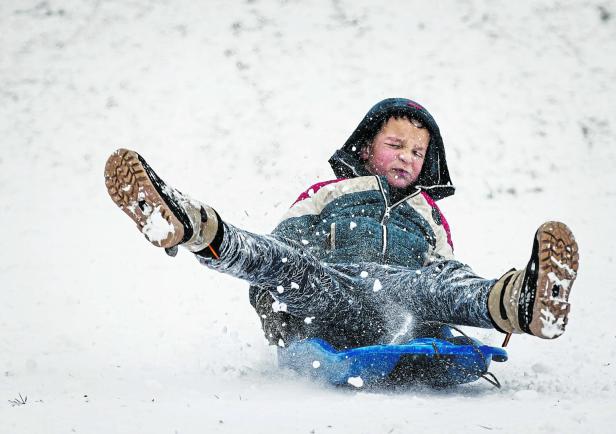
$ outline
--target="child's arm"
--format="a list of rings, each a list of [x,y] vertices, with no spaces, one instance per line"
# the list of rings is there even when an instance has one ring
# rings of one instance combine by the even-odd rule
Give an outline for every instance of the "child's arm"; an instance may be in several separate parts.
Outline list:
[[[431,253],[431,259],[454,259],[453,244],[451,236],[450,226],[436,203],[426,192],[423,192],[414,198],[414,207],[428,222],[435,233],[436,241],[435,245]]]
[[[304,192],[300,194],[296,200],[282,217],[279,223],[272,233],[299,242],[312,238],[312,233],[320,218],[320,215],[324,207],[332,200],[331,193],[333,189],[330,185],[344,180],[345,178],[338,179],[321,182],[313,185]]]

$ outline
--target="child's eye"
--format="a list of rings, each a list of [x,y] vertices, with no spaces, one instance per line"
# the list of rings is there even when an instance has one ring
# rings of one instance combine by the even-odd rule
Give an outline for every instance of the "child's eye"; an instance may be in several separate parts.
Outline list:
[[[387,145],[393,148],[398,149],[402,146],[401,145],[397,143],[387,143]]]

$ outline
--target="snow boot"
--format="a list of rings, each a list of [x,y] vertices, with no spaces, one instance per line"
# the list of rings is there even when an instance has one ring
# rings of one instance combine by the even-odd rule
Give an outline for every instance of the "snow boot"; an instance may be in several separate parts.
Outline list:
[[[165,184],[138,153],[125,149],[118,149],[107,160],[104,173],[107,190],[113,201],[136,223],[138,228],[152,244],[166,249],[169,254],[174,255],[179,244],[193,252],[199,252],[209,247],[214,256],[218,257],[211,245],[215,238],[220,239],[221,222],[218,215],[213,209],[194,200]]]
[[[488,299],[488,307],[490,315],[497,329],[508,334],[503,346],[506,345],[512,333],[526,333],[546,339],[556,338],[564,332],[570,308],[568,298],[578,270],[578,246],[570,229],[563,223],[550,221],[541,225],[536,232],[530,261],[524,270],[511,270],[501,277],[491,289]]]

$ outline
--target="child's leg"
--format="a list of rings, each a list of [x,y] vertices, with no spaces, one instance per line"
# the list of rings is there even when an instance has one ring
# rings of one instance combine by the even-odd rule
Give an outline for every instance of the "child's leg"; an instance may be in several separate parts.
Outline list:
[[[224,228],[221,242],[216,257],[206,250],[195,255],[199,262],[214,270],[239,278],[270,292],[279,303],[281,308],[293,316],[318,318],[319,321],[328,322],[358,318],[364,315],[371,315],[374,309],[364,295],[360,288],[355,289],[351,278],[326,265],[294,243],[271,235],[260,235],[239,229],[227,223],[223,223]]]
[[[223,252],[241,258],[231,266],[223,266],[225,271],[258,285],[264,285],[273,294],[296,310],[288,310],[292,314],[312,314],[327,322],[349,323],[354,329],[366,330],[378,327],[380,337],[402,337],[410,324],[430,321],[497,329],[507,333],[526,333],[549,339],[560,336],[564,331],[570,307],[568,299],[578,269],[578,246],[567,225],[557,222],[546,222],[537,230],[529,263],[525,269],[509,272],[499,279],[485,279],[478,276],[466,265],[454,260],[436,262],[419,270],[370,263],[362,264],[333,264],[325,267],[318,260],[271,237],[263,237],[236,230],[228,249],[223,248]],[[293,267],[285,267],[284,257],[293,257]],[[248,255],[243,244],[251,246]],[[274,294],[273,285],[281,290]],[[283,266],[275,269],[278,260]]]
[[[277,301],[276,306],[301,319],[310,318],[310,323],[326,329],[328,334],[344,334],[356,344],[372,344],[404,341],[413,334],[413,325],[423,321],[432,321],[480,327],[493,327],[487,308],[487,299],[490,290],[496,281],[479,278],[465,265],[456,261],[443,261],[417,271],[402,267],[393,267],[374,263],[325,265],[300,246],[274,236],[254,234],[224,223],[222,240],[215,256],[208,249],[195,254],[200,263],[220,272],[239,278],[270,292]]]
[[[382,278],[383,291],[391,303],[402,305],[415,316],[415,322],[432,321],[487,328],[493,327],[488,310],[488,296],[496,280],[480,278],[466,265],[454,260],[448,260],[434,263],[419,270],[414,270],[391,268]]]
[[[312,255],[303,251],[303,247],[273,236],[253,234],[224,223],[213,209],[194,200],[165,184],[143,158],[133,151],[120,149],[108,159],[105,169],[105,181],[112,200],[137,224],[139,230],[156,246],[175,250],[179,244],[196,253],[201,263],[209,267],[245,280],[270,292],[288,313],[295,316],[314,319],[315,323],[336,324],[342,328],[356,330],[373,323],[375,335],[379,328],[376,324],[377,311],[371,299],[363,294],[361,285],[355,285],[353,279],[331,267],[322,264]]]
[[[394,302],[407,307],[421,321],[439,321],[481,327],[493,327],[506,333],[526,333],[546,339],[556,338],[564,332],[570,308],[568,298],[578,270],[578,246],[570,229],[561,222],[546,222],[540,226],[535,234],[531,257],[525,269],[512,270],[497,280],[481,279],[466,266],[456,261],[443,261],[409,274],[408,270],[395,270],[387,275],[383,286]]]

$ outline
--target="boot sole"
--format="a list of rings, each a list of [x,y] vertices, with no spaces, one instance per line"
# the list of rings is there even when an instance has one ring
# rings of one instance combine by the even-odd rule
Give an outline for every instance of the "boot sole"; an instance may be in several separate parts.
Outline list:
[[[144,161],[136,152],[125,149],[118,149],[107,160],[104,173],[107,190],[112,200],[121,209],[136,223],[138,228],[152,244],[158,247],[169,248],[180,244],[184,237],[184,227],[150,177]]]
[[[521,325],[526,323],[525,331],[539,337],[547,339],[554,339],[564,333],[570,310],[570,305],[568,300],[574,281],[577,276],[579,256],[577,243],[570,229],[564,224],[560,222],[546,222],[540,226],[536,233],[532,257],[528,265],[523,288],[529,289],[520,297],[519,321]],[[536,286],[533,291],[532,282],[536,282]]]

